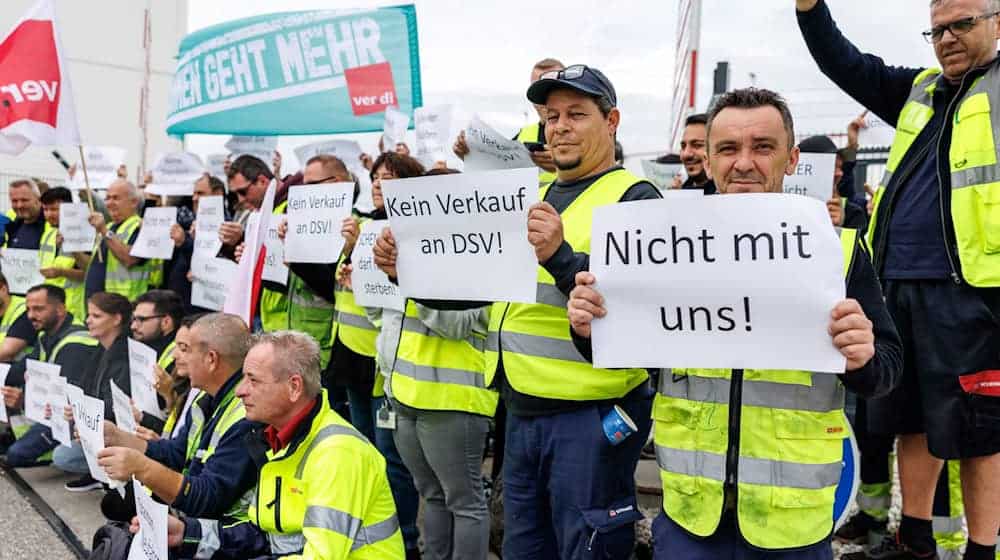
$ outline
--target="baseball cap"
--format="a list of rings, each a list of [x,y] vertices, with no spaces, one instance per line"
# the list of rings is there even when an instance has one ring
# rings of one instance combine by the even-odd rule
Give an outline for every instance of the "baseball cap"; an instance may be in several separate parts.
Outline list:
[[[818,135],[809,137],[801,141],[798,146],[802,153],[819,153],[826,154],[837,153],[838,149],[835,144],[828,136],[822,135]]]
[[[580,64],[568,66],[564,69],[546,72],[527,89],[527,97],[532,103],[540,105],[545,104],[549,93],[555,89],[568,88],[593,97],[602,97],[608,99],[614,107],[618,104],[614,87],[604,74],[595,68]]]

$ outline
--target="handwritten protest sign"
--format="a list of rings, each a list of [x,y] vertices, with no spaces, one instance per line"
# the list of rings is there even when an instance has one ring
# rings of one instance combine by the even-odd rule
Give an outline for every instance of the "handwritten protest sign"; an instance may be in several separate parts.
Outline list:
[[[214,257],[220,251],[222,243],[218,233],[221,225],[225,221],[224,206],[224,198],[220,195],[199,198],[195,226],[195,233],[193,243],[193,253]]]
[[[6,379],[10,369],[10,364],[0,363],[0,387],[6,386]],[[9,423],[9,418],[4,399],[0,399],[0,423]]]
[[[318,155],[333,155],[342,161],[349,170],[360,166],[360,158],[363,152],[358,142],[350,140],[329,140],[300,146],[294,150],[301,168],[304,169],[309,159]]]
[[[451,141],[450,134],[451,126],[452,106],[447,105],[432,107],[421,107],[414,110],[414,117],[416,140],[416,157],[428,167],[436,162],[446,160]]]
[[[140,530],[132,539],[128,560],[169,560],[167,543],[168,531],[168,506],[154,500],[147,492],[141,483],[133,478],[132,483],[137,517],[139,521]]]
[[[68,402],[67,397],[68,381],[58,373],[61,369],[59,365],[48,364],[54,368],[50,373],[49,398],[49,403],[51,414],[49,420],[53,437],[61,444],[68,447],[72,447],[72,433],[70,423],[63,414]]]
[[[267,226],[265,232],[264,245],[266,248],[266,253],[265,260],[261,276],[263,280],[273,282],[283,286],[287,285],[289,273],[284,254],[284,245],[277,233],[277,229],[283,216],[271,216],[267,222]]]
[[[481,120],[478,116],[474,116],[470,121],[465,130],[465,138],[470,152],[464,158],[466,172],[490,170],[528,168],[535,168],[535,164],[531,161],[530,153],[522,143],[505,137]]]
[[[159,406],[155,389],[156,376],[154,370],[157,360],[157,354],[155,350],[136,340],[129,338],[128,342],[130,377],[131,396],[137,408],[162,419],[164,415]]]
[[[84,203],[61,203],[59,207],[59,232],[63,238],[61,250],[65,254],[76,252],[92,252],[96,237],[96,231],[88,221],[90,213],[88,205]]]
[[[249,326],[251,322],[251,310],[255,272],[257,263],[264,244],[264,240],[273,209],[276,188],[276,184],[272,180],[265,194],[260,211],[250,216],[245,233],[244,251],[239,263],[235,280],[229,284],[224,307],[224,312],[240,316]]]
[[[242,155],[251,155],[260,159],[271,170],[275,153],[277,148],[278,136],[232,136],[225,146],[231,152],[230,159],[233,161]]]
[[[104,447],[104,401],[86,395],[77,387],[70,385],[67,392],[73,412],[74,425],[79,436],[81,445],[90,473],[93,478],[114,488],[120,488],[124,484],[119,481],[112,481],[97,461],[97,455]]]
[[[191,265],[192,285],[192,305],[221,312],[224,307],[228,286],[237,275],[238,265],[232,260],[197,254],[192,257]]]
[[[833,181],[834,177],[836,154],[802,153],[794,175],[784,178],[784,193],[789,194],[794,194],[806,196],[825,202],[833,196],[834,186]]]
[[[892,145],[895,135],[895,127],[887,123],[872,112],[868,112],[865,118],[865,127],[859,131],[859,145],[865,147],[887,147]]]
[[[287,210],[288,230],[285,238],[284,253],[285,261],[292,263],[334,263],[338,261],[345,242],[341,232],[342,221],[350,216],[354,189],[354,183],[331,183],[327,184],[294,186],[289,189]]]
[[[145,209],[139,233],[130,251],[131,256],[143,258],[154,258],[167,260],[171,258],[174,250],[174,244],[170,236],[171,226],[176,223],[177,207],[154,207]]]
[[[5,248],[0,253],[0,269],[7,281],[9,292],[15,295],[23,295],[32,287],[43,283],[45,279],[39,272],[40,267],[39,250]]]
[[[607,316],[593,323],[594,365],[601,367],[744,368],[793,369],[843,373],[845,361],[827,334],[830,312],[845,292],[841,246],[823,203],[803,197],[777,194],[745,194],[610,205],[594,211],[590,265],[606,303]]]
[[[677,164],[669,164],[659,163],[653,160],[642,160],[641,163],[644,176],[655,186],[662,191],[667,190],[672,190],[675,177],[679,177],[683,178],[684,172],[684,165],[679,163]]]
[[[85,162],[87,171],[86,180],[82,171],[82,165],[78,164],[73,177],[68,187],[74,190],[84,189],[88,180],[91,189],[106,189],[114,182],[119,179],[118,174],[119,167],[125,164],[127,150],[118,147],[104,146],[86,146],[83,148],[84,156],[81,163]]]
[[[528,208],[538,197],[536,168],[422,177],[382,182],[388,218],[399,249],[397,268],[401,291],[409,297],[443,299],[535,302],[537,263],[533,247],[528,243],[526,225]]]
[[[46,407],[49,403],[49,397],[53,374],[51,364],[27,358],[26,363],[24,399],[24,414],[26,418],[46,426],[51,426],[51,421],[46,416]],[[55,376],[59,375],[56,369]]]
[[[220,179],[224,182],[226,181],[225,161],[230,155],[225,153],[218,154],[209,154],[206,158],[205,164],[206,170],[210,175]]]
[[[161,196],[192,196],[194,189],[194,183],[204,175],[205,167],[197,155],[186,152],[163,153],[157,157],[152,168],[153,182],[146,186],[146,193]]]
[[[394,151],[396,145],[405,141],[405,134],[410,122],[409,115],[401,111],[396,106],[390,106],[385,108],[384,117],[385,119],[383,133],[383,151]]]
[[[128,433],[136,433],[137,424],[133,413],[130,398],[113,380],[109,380],[111,391],[116,424],[118,428]]]
[[[386,274],[376,267],[373,261],[373,248],[377,237],[384,227],[388,226],[388,220],[368,220],[361,225],[360,234],[351,256],[352,266],[351,280],[355,301],[363,307],[377,307],[393,309],[401,312],[405,310],[405,299],[401,294],[397,285],[391,282]]]

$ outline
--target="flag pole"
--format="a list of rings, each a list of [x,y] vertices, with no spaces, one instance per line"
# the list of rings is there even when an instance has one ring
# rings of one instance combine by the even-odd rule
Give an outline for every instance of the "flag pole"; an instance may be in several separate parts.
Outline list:
[[[81,162],[82,171],[84,176],[85,189],[87,193],[87,201],[91,214],[95,212],[93,197],[94,196],[89,184],[89,178],[86,164],[86,160],[82,145],[83,144],[78,145]],[[103,262],[102,252],[98,249],[97,253],[98,261]]]

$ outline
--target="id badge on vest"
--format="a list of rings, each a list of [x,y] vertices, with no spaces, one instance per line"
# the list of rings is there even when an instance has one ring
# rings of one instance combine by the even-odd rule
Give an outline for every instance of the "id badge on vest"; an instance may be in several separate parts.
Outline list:
[[[392,409],[387,399],[378,410],[376,416],[376,427],[381,429],[394,430],[396,429],[397,423],[396,413]]]

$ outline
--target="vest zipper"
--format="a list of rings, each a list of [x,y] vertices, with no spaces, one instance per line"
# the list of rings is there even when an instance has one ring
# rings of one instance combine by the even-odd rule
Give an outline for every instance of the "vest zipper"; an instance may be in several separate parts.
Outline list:
[[[275,478],[275,495],[273,500],[267,504],[267,508],[273,508],[274,522],[275,528],[279,533],[283,531],[280,519],[282,478],[279,476]],[[259,509],[258,511],[258,522],[259,520]]]
[[[943,125],[939,131],[935,149],[938,157],[935,168],[938,181],[939,199],[939,208],[941,220],[942,233],[944,238],[947,257],[951,271],[951,279],[957,285],[961,284],[961,278],[957,270],[952,253],[952,248],[949,242],[949,235],[945,213],[945,202],[940,160],[941,144],[943,139],[945,127]],[[948,105],[944,117],[946,119],[952,119],[952,111],[955,107],[956,101],[960,100],[963,95],[964,86],[969,73],[967,72],[961,80],[959,88]],[[954,133],[954,125],[952,125],[952,133]],[[948,199],[950,203],[951,198],[949,193]],[[948,162],[950,170],[950,156]],[[946,125],[948,120],[944,120]]]
[[[744,376],[744,369],[733,369],[731,375],[730,384],[728,440],[726,463],[726,471],[724,509],[731,503],[735,505],[737,496],[738,466],[740,439],[740,431],[742,400],[742,384]]]

